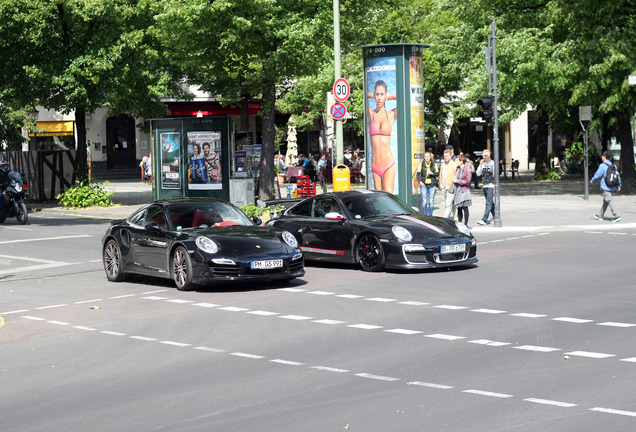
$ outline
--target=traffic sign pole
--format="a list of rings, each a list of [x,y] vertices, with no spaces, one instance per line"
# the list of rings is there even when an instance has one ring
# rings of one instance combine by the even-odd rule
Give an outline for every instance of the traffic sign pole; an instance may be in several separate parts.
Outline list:
[[[333,0],[334,31],[334,59],[335,79],[341,78],[341,63],[340,54],[341,50],[340,43],[340,27],[339,4],[339,0]],[[336,146],[336,153],[335,155],[337,164],[341,164],[344,163],[343,145],[343,128],[342,121],[337,121],[336,119],[335,124]]]

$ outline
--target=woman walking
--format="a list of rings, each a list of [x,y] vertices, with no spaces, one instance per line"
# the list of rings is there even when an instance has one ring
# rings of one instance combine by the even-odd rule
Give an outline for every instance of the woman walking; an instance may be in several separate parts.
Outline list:
[[[468,226],[469,210],[468,208],[472,203],[470,188],[472,178],[472,174],[469,167],[466,164],[466,157],[463,155],[459,155],[456,160],[457,165],[456,174],[453,182],[456,189],[455,191],[454,204],[457,210],[458,221],[462,222]]]

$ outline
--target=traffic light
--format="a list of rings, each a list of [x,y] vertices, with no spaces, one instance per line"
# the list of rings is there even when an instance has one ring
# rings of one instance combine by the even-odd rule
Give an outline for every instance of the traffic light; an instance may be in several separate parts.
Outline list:
[[[480,110],[477,115],[482,118],[487,122],[491,121],[493,117],[493,110],[492,105],[494,98],[491,94],[478,100],[477,103],[480,108]]]

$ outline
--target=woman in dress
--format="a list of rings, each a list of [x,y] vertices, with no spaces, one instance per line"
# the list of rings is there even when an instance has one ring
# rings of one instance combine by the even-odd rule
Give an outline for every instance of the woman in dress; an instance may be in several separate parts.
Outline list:
[[[367,91],[367,98],[373,98],[377,104],[374,110],[367,104],[368,115],[370,120],[370,126],[369,130],[371,139],[372,151],[372,158],[371,165],[373,173],[374,183],[375,189],[381,190],[393,193],[396,173],[396,161],[390,148],[392,126],[397,117],[397,108],[387,111],[384,104],[388,100],[396,100],[396,94],[387,94],[387,85],[383,80],[378,80],[375,84],[373,93]]]
[[[462,154],[460,154],[455,161],[457,165],[456,174],[453,182],[456,189],[455,191],[454,204],[457,210],[458,221],[462,222],[468,226],[469,210],[468,208],[472,203],[470,188],[472,177],[472,173],[466,163],[466,157]]]

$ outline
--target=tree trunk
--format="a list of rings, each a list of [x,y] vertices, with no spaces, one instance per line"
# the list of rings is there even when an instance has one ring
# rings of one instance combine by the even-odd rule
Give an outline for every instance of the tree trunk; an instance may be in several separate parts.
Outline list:
[[[240,102],[241,113],[240,118],[240,132],[249,131],[249,95],[246,95]]]
[[[616,115],[618,123],[619,134],[619,138],[621,146],[620,169],[622,185],[621,191],[627,193],[631,193],[631,181],[635,174],[634,165],[634,154],[632,133],[630,121],[631,113],[629,109],[624,111],[617,111]]]
[[[273,176],[274,178],[274,153],[276,132],[275,129],[275,113],[276,93],[275,82],[269,78],[265,78],[263,86],[263,99],[261,104],[262,126],[262,142],[260,168],[259,193],[260,200],[267,200],[272,198],[272,193],[274,185]]]
[[[77,131],[77,157],[78,165],[77,179],[82,181],[87,179],[87,152],[86,125],[85,118],[86,112],[84,108],[75,107],[75,124]]]
[[[537,113],[535,129],[536,145],[536,159],[535,172],[543,173],[549,171],[550,167],[548,159],[548,139],[549,135],[548,118],[547,113],[540,107],[537,108]]]

